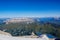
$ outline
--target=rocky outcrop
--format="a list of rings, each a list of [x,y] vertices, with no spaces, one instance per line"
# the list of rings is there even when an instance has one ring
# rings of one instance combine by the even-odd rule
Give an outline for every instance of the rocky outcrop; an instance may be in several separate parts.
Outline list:
[[[31,18],[12,18],[8,20],[6,20],[6,24],[13,23],[17,23],[24,22],[31,23],[35,21]]]
[[[3,31],[0,31],[0,34],[3,35],[11,36],[12,35],[8,33]]]

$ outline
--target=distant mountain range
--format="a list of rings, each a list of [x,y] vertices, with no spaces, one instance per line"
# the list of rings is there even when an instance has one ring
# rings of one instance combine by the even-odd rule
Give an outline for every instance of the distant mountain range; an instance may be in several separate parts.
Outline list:
[[[0,24],[10,22],[20,22],[27,21],[32,22],[36,21],[42,23],[47,23],[47,22],[51,23],[60,24],[60,18],[48,17],[44,18],[0,18]]]
[[[11,18],[0,18],[0,24],[5,24],[5,21]]]
[[[47,18],[35,18],[35,20],[41,24],[45,24],[48,23],[54,25],[55,27],[59,27],[60,25],[60,18],[49,17]]]

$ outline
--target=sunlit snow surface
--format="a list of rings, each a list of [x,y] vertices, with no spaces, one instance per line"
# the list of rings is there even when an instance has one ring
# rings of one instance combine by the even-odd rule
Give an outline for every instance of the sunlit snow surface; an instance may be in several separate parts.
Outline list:
[[[4,35],[0,34],[0,40],[45,40],[47,39],[37,38],[30,38],[18,37],[14,37],[6,35]]]

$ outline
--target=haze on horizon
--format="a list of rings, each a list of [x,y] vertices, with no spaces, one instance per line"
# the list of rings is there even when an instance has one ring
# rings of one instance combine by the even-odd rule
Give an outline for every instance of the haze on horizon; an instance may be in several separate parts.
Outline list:
[[[6,18],[19,17],[60,17],[60,0],[0,0],[0,18]]]

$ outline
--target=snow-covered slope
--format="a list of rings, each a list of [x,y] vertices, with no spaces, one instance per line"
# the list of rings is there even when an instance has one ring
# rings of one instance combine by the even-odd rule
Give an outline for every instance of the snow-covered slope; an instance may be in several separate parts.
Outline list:
[[[28,36],[26,38],[26,36],[14,37],[12,36],[8,33],[1,31],[0,32],[0,40],[49,40],[44,37],[45,38],[32,38]]]
[[[20,37],[16,37],[8,36],[0,34],[0,40],[44,40],[46,39],[38,38],[28,38]]]
[[[1,31],[0,32],[0,40],[44,40],[46,39],[38,38],[30,38],[20,37],[22,36],[18,37],[14,37],[12,36],[8,33]]]

